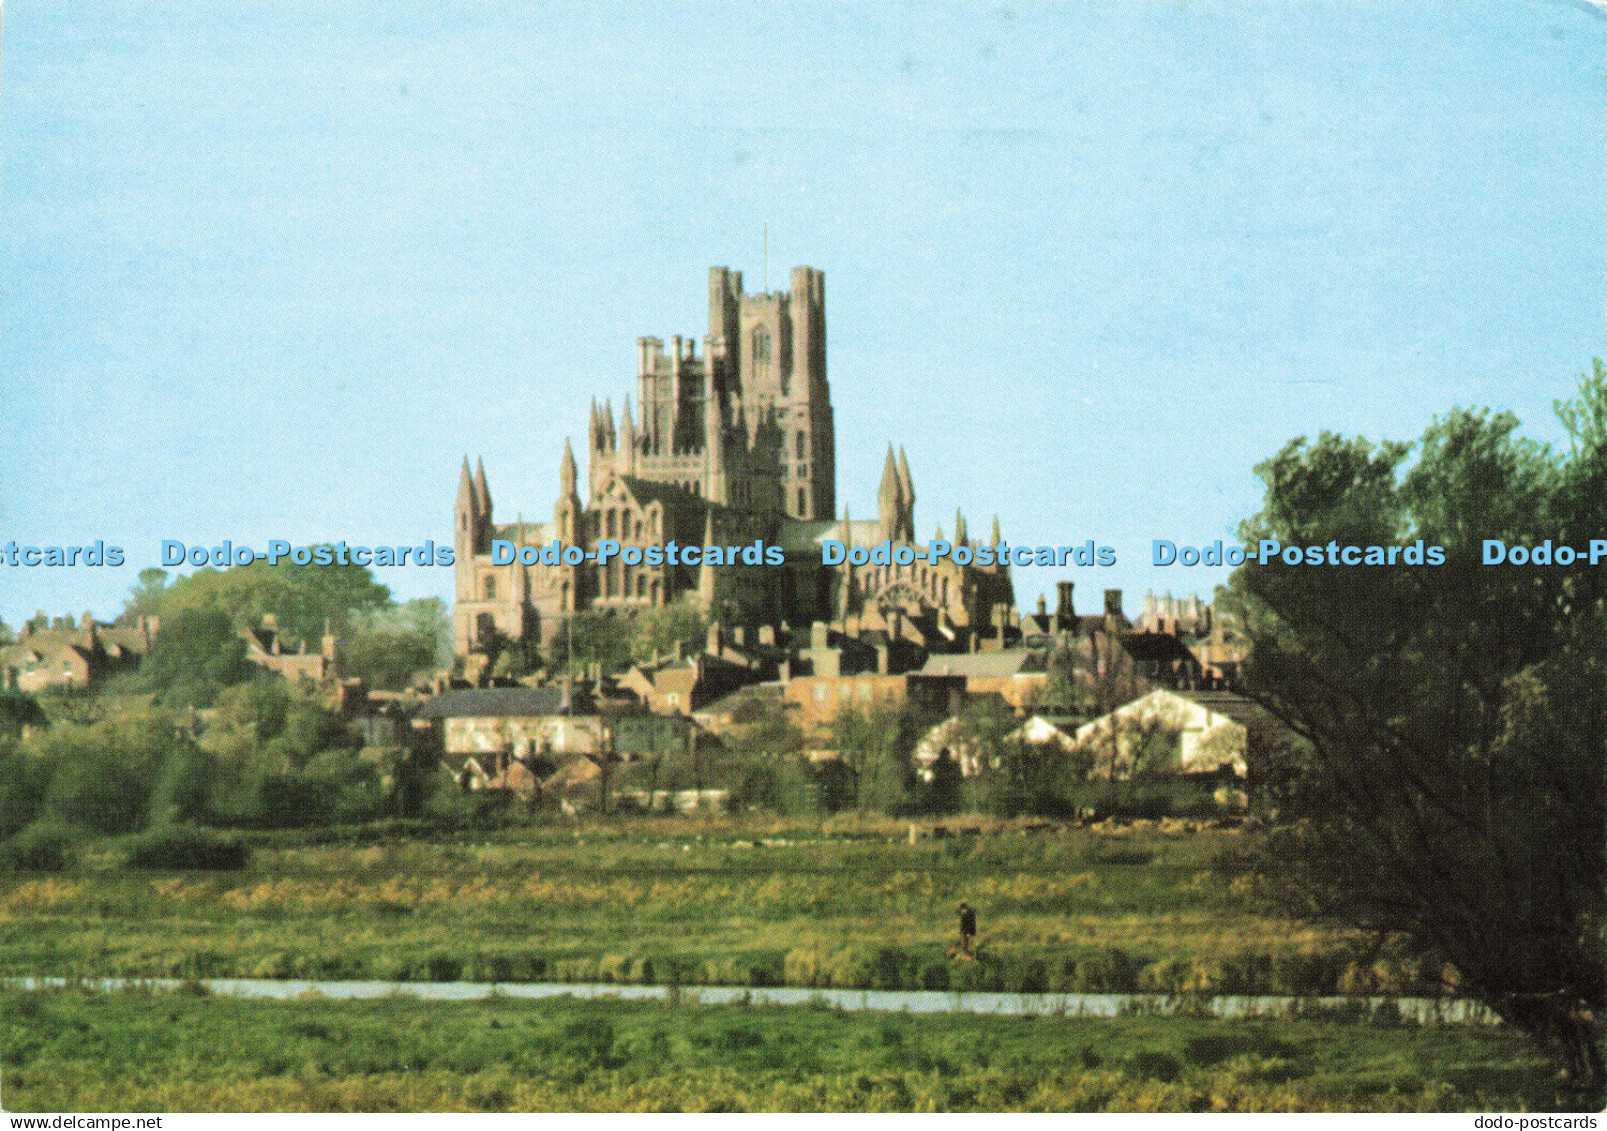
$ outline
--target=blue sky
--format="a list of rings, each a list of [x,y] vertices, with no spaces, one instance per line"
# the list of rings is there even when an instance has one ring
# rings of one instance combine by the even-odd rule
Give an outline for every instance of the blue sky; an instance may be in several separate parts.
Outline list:
[[[42,545],[107,539],[129,552],[123,569],[0,568],[0,616],[13,625],[36,610],[112,615],[162,539],[406,544],[446,536],[461,455],[484,455],[500,518],[549,515],[564,436],[581,437],[590,397],[630,392],[636,337],[703,333],[707,267],[724,263],[762,285],[761,232],[768,223],[772,286],[799,262],[825,270],[840,502],[869,518],[886,443],[907,447],[923,535],[963,506],[976,533],[998,512],[1007,538],[1056,543],[1092,538],[1118,547],[1116,568],[1018,571],[1020,603],[1069,575],[1086,612],[1104,587],[1207,593],[1223,573],[1151,569],[1149,541],[1226,538],[1260,500],[1252,467],[1294,436],[1324,430],[1408,439],[1455,403],[1511,408],[1542,438],[1558,437],[1550,406],[1607,346],[1607,21],[1568,0],[1056,4],[728,3],[53,3],[13,0],[6,13],[0,91],[0,518],[6,539]],[[450,570],[379,570],[399,597],[450,595]]]

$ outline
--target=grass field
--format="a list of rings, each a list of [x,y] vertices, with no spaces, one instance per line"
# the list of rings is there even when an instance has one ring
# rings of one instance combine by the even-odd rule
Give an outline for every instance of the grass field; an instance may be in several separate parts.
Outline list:
[[[165,977],[289,977],[396,980],[579,981],[1034,990],[1305,993],[1425,991],[1416,971],[1374,956],[1360,958],[1346,938],[1252,912],[1211,869],[1211,859],[1237,835],[1229,830],[1182,832],[993,826],[982,833],[907,841],[906,826],[892,823],[753,824],[664,820],[532,827],[447,839],[259,847],[246,870],[227,873],[145,873],[118,869],[92,855],[73,871],[0,879],[0,974]],[[963,898],[980,911],[982,959],[974,963],[951,963],[955,905]]]
[[[400,998],[361,1002],[274,1002],[145,993],[93,994],[65,991],[0,993],[0,1086],[10,1111],[881,1110],[911,1111],[1048,1110],[1284,1111],[1289,1110],[1541,1110],[1554,1107],[1553,1071],[1515,1033],[1481,1027],[1383,1029],[1332,1022],[1227,1022],[1181,1018],[1079,1019],[845,1013],[823,1008],[725,1007],[556,1000],[425,1004]]]

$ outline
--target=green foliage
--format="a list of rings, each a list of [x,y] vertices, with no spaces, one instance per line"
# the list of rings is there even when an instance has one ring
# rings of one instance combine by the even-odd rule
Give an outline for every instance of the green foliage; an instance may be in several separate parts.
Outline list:
[[[0,845],[0,868],[15,872],[41,871],[46,872],[64,870],[72,861],[77,840],[72,831],[58,824],[41,823],[30,826]]]
[[[213,799],[223,779],[217,760],[213,755],[186,744],[168,755],[157,778],[150,803],[150,822],[156,826],[204,821],[213,814]]]
[[[131,868],[149,870],[171,870],[228,871],[243,868],[251,855],[249,849],[237,839],[220,835],[209,830],[191,825],[175,824],[155,829],[136,838],[127,845],[125,864]]]
[[[742,808],[755,808],[788,816],[815,816],[823,811],[823,789],[817,770],[800,753],[753,756],[746,759],[735,797]]]
[[[1214,777],[1201,780],[1183,778],[1168,780],[1147,780],[1143,779],[1107,781],[1102,780],[1082,781],[1070,784],[1059,797],[1076,812],[1085,814],[1096,820],[1109,818],[1152,819],[1164,817],[1209,817],[1219,815],[1223,807],[1213,796],[1218,783]]]
[[[278,678],[264,675],[231,688],[218,696],[213,720],[202,740],[202,745],[230,766],[241,768],[258,763],[274,769],[303,767],[314,755],[328,749],[352,749],[356,741],[337,716],[312,697],[297,690]]]
[[[451,663],[450,619],[445,603],[437,598],[421,598],[407,602],[398,608],[360,609],[355,612],[341,642],[341,669],[344,676],[363,678],[371,688],[402,689],[416,673],[426,673]]]
[[[1485,1000],[1507,1020],[1561,1049],[1574,1077],[1603,1088],[1598,1022],[1607,1006],[1607,971],[1598,933],[1607,913],[1601,864],[1604,818],[1601,736],[1607,728],[1607,681],[1600,642],[1607,634],[1607,574],[1598,569],[1481,565],[1481,540],[1584,546],[1603,533],[1607,459],[1607,380],[1598,364],[1562,415],[1574,444],[1566,459],[1519,435],[1511,414],[1456,410],[1426,430],[1414,465],[1401,474],[1409,446],[1321,436],[1314,444],[1299,439],[1258,470],[1267,485],[1266,504],[1242,534],[1301,546],[1426,543],[1447,548],[1444,566],[1316,567],[1245,566],[1234,575],[1231,598],[1254,646],[1248,672],[1252,693],[1312,742],[1312,753],[1287,796],[1301,823],[1271,833],[1256,863],[1294,908],[1406,940],[1422,959],[1453,962],[1463,991]]]
[[[50,769],[45,809],[55,820],[99,833],[112,834],[136,831],[145,824],[151,795],[159,771],[169,758],[190,748],[189,740],[162,714],[150,710],[124,712],[96,724],[61,723],[30,739],[23,747],[25,754]]]
[[[294,770],[278,771],[259,768],[246,776],[241,793],[242,806],[226,813],[226,820],[243,826],[267,829],[300,828],[330,823],[335,811],[334,800],[320,782]]]
[[[684,598],[668,605],[643,610],[633,617],[630,624],[628,645],[631,662],[647,662],[655,655],[663,656],[672,654],[678,642],[688,656],[702,650],[707,636],[708,620],[689,600]]]
[[[1505,1030],[1468,1027],[1399,1031],[1335,1021],[1226,1022],[1186,1018],[1037,1018],[966,1015],[905,1015],[808,1009],[555,999],[431,1003],[427,1010],[407,999],[259,1001],[166,993],[0,992],[0,1036],[8,1111],[396,1111],[1074,1111],[1559,1110],[1545,1066]]]
[[[857,780],[855,799],[860,809],[894,814],[907,813],[913,809],[916,781],[911,761],[914,748],[925,729],[924,721],[914,709],[906,704],[878,703],[866,709],[846,709],[838,713],[832,722],[833,743]]]
[[[765,703],[754,697],[742,702],[734,712],[733,730],[725,739],[727,747],[752,755],[786,758],[802,751],[805,737],[799,727],[789,719],[783,707],[778,703]]]
[[[319,754],[307,764],[304,774],[313,787],[324,795],[334,821],[342,823],[363,821],[379,816],[386,810],[387,797],[378,768],[349,749],[329,749]]]
[[[610,610],[587,609],[554,626],[547,646],[549,671],[582,675],[591,663],[600,663],[603,671],[608,673],[620,671],[628,667],[631,659],[630,628],[628,619]]]
[[[47,721],[45,714],[37,700],[30,694],[16,690],[6,689],[0,691],[0,737],[13,738],[19,737],[25,727],[37,727],[45,725]]]
[[[33,822],[43,810],[50,773],[50,765],[31,756],[15,743],[8,740],[0,743],[0,839],[12,837]]]
[[[150,586],[144,573],[131,601],[154,605],[162,617],[164,633],[171,617],[219,611],[238,629],[259,627],[265,615],[273,614],[281,631],[290,639],[316,641],[322,638],[326,622],[338,633],[345,631],[354,615],[389,608],[391,601],[389,589],[376,581],[367,567],[351,565],[299,566],[285,560],[271,566],[261,559],[249,565],[220,570],[205,568],[160,586]]]
[[[1067,647],[1053,647],[1049,652],[1046,665],[1047,675],[1045,685],[1036,698],[1036,706],[1039,711],[1070,715],[1088,712],[1092,706],[1092,688],[1077,678],[1074,656]]]
[[[1058,750],[1041,750],[1024,743],[1008,743],[1001,750],[996,764],[985,769],[975,790],[980,809],[991,814],[1008,817],[1026,814],[1059,817],[1074,816],[1076,809],[1071,796],[1079,784],[1069,772],[1067,762]]]
[[[257,670],[246,658],[246,646],[227,615],[216,609],[186,609],[164,617],[160,628],[140,668],[141,681],[147,689],[159,693],[165,701],[175,705],[201,707],[209,705],[221,690],[249,678]]]
[[[160,616],[169,574],[165,569],[149,567],[140,571],[136,585],[132,588],[124,609],[124,616],[132,622],[143,616]]]

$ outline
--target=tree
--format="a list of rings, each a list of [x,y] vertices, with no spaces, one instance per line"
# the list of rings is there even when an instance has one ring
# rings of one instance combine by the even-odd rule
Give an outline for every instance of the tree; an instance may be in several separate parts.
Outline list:
[[[599,663],[605,673],[618,671],[628,666],[630,659],[629,631],[625,618],[609,610],[588,609],[573,615],[567,624],[561,622],[555,625],[548,644],[549,670],[583,675],[588,664]]]
[[[853,772],[857,785],[857,802],[861,809],[896,814],[907,812],[913,804],[916,779],[911,759],[915,746],[924,730],[915,710],[906,704],[875,703],[866,710],[846,709],[838,713],[832,723],[833,738],[842,759]]]
[[[1289,794],[1293,820],[1269,834],[1251,859],[1279,898],[1306,914],[1368,929],[1449,968],[1457,988],[1559,1052],[1571,1079],[1602,1099],[1601,1018],[1607,1005],[1607,969],[1603,960],[1603,734],[1607,732],[1607,676],[1601,655],[1607,620],[1603,569],[1482,565],[1482,542],[1581,547],[1602,536],[1607,482],[1607,381],[1599,363],[1562,414],[1575,443],[1566,458],[1521,437],[1511,414],[1456,410],[1429,428],[1409,469],[1409,447],[1322,435],[1313,443],[1297,439],[1257,471],[1267,485],[1263,511],[1243,527],[1244,538],[1306,547],[1443,546],[1444,565],[1245,565],[1234,574],[1227,597],[1251,635],[1248,692],[1310,742],[1311,749]]]
[[[137,583],[131,590],[124,611],[124,621],[135,621],[138,617],[161,614],[169,572],[155,567],[149,567],[140,571]]]
[[[391,608],[390,589],[374,580],[368,567],[353,565],[297,565],[287,560],[270,565],[264,558],[250,564],[221,570],[206,567],[169,583],[154,570],[143,571],[125,609],[125,615],[156,612],[165,619],[184,612],[221,611],[238,629],[259,627],[266,615],[273,614],[281,631],[290,639],[317,641],[323,634],[326,623],[338,633],[346,629],[355,615]]]
[[[688,655],[703,649],[709,623],[699,610],[687,600],[683,599],[665,606],[643,610],[634,616],[629,629],[630,660],[637,663],[649,661],[656,655],[670,655],[678,642]]]
[[[228,689],[217,697],[214,718],[202,740],[203,746],[237,771],[256,765],[276,771],[300,769],[325,750],[351,750],[356,743],[337,716],[311,697],[296,690],[278,678],[264,675]]]
[[[161,693],[165,701],[179,705],[202,707],[208,706],[220,690],[249,678],[256,669],[246,660],[246,647],[228,616],[216,609],[183,610],[164,620],[141,666],[141,681],[150,689]]]
[[[450,663],[450,624],[443,601],[437,598],[423,598],[410,601],[396,609],[364,609],[353,614],[341,648],[342,674],[360,677],[371,687],[401,689],[413,675]]]
[[[162,765],[190,748],[188,740],[160,713],[148,710],[123,712],[107,720],[90,725],[61,723],[25,742],[24,750],[37,764],[51,767],[45,808],[56,820],[98,833],[115,834],[136,831],[145,825],[153,787]]]

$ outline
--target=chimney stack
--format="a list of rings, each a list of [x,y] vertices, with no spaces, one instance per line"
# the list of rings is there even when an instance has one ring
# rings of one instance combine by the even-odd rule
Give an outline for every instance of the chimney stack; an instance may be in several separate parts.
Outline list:
[[[1122,614],[1122,594],[1120,589],[1105,589],[1105,599],[1104,628],[1109,633],[1114,634],[1119,631]]]
[[[1069,630],[1075,627],[1076,619],[1073,597],[1074,583],[1070,581],[1059,581],[1057,585],[1057,595],[1056,628],[1063,630]]]

